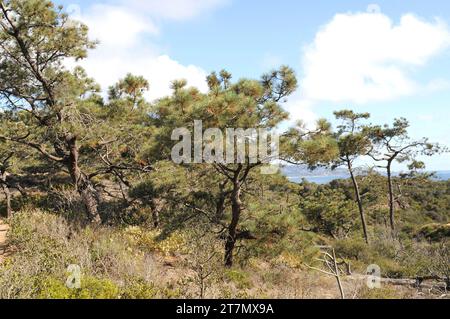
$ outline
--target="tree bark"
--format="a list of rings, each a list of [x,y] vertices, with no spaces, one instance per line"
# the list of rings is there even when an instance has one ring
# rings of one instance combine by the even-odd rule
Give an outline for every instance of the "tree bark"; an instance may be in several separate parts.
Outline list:
[[[77,145],[77,137],[70,135],[66,136],[66,141],[69,151],[69,155],[66,161],[66,165],[69,171],[74,185],[77,191],[80,195],[83,202],[85,206],[88,217],[91,222],[95,224],[100,224],[101,220],[100,216],[98,212],[98,200],[96,195],[96,191],[92,183],[87,176],[83,173],[79,167],[79,151]]]
[[[389,196],[389,206],[390,222],[390,226],[392,231],[395,231],[395,218],[394,213],[395,215],[394,198],[394,194],[392,178],[392,162],[388,162],[387,169],[388,186]]]
[[[362,202],[359,186],[358,182],[354,174],[352,164],[350,160],[347,161],[347,162],[352,181],[354,188],[357,203],[361,219],[363,230],[365,241],[368,245],[369,244],[369,240],[366,221],[365,214]]]
[[[233,257],[234,249],[236,244],[237,236],[237,227],[241,216],[242,208],[242,202],[240,197],[241,195],[241,185],[237,178],[233,181],[233,190],[231,195],[232,209],[232,219],[229,226],[228,230],[228,234],[225,246],[225,267],[233,267]]]
[[[149,203],[150,208],[152,212],[152,218],[153,224],[155,228],[159,228],[160,224],[159,211],[161,205],[157,202],[159,200],[152,198]]]
[[[0,175],[0,183],[2,187],[3,192],[5,196],[6,206],[6,213],[3,217],[10,218],[12,215],[11,197],[11,193],[9,188],[7,184],[6,177],[6,171],[2,171]]]
[[[218,223],[220,223],[224,216],[225,208],[225,203],[227,194],[225,193],[223,184],[221,184],[219,197],[216,203],[215,221]]]

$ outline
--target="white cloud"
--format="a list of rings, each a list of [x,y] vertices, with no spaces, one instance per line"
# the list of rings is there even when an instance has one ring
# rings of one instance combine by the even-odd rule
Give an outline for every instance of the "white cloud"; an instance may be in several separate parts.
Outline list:
[[[339,14],[329,23],[318,32],[313,43],[306,48],[303,62],[306,74],[302,84],[305,94],[309,99],[337,102],[353,102],[359,104],[379,100],[386,100],[414,93],[420,85],[409,77],[410,67],[422,66],[450,44],[450,34],[446,26],[441,21],[425,22],[410,14],[403,16],[399,24],[395,25],[390,18],[382,14],[358,13],[360,14]]]
[[[318,116],[314,113],[313,109],[314,103],[309,100],[303,99],[300,94],[294,94],[288,102],[285,108],[289,112],[290,116],[290,124],[295,125],[297,121],[301,121],[305,124],[307,129],[313,129],[317,120],[318,120]]]
[[[333,19],[319,30],[312,44],[305,47],[302,62],[304,76],[301,80],[301,87],[302,93],[300,101],[295,101],[290,104],[290,111],[294,113],[296,105],[310,105],[319,102],[363,104],[369,102],[390,100],[404,96],[414,95],[418,92],[429,92],[446,86],[445,81],[434,80],[429,83],[418,83],[412,76],[413,71],[423,66],[450,45],[450,33],[448,27],[441,20],[425,21],[411,14],[404,14],[397,25],[389,17],[381,13],[349,13],[335,15]]]
[[[75,12],[74,18],[82,21],[89,26],[90,37],[100,42],[97,48],[89,53],[89,57],[79,63],[105,90],[128,73],[144,76],[150,83],[150,90],[147,95],[148,99],[153,100],[170,94],[170,85],[171,81],[182,78],[188,80],[188,85],[197,87],[203,91],[207,88],[205,80],[207,73],[199,67],[192,65],[184,65],[174,60],[154,45],[153,37],[158,36],[160,31],[155,23],[149,17],[146,10],[150,10],[157,1],[136,1],[125,5],[109,5],[99,4],[91,6],[84,11]],[[182,15],[177,15],[180,19],[191,17],[213,7],[213,5],[223,1],[212,0],[210,1],[199,1],[199,4],[195,5]],[[165,2],[162,8],[169,10],[171,5],[179,10],[193,1],[174,0]],[[163,17],[170,17],[162,11],[156,14]],[[151,16],[155,18],[155,13]]]
[[[118,79],[122,78],[128,73],[144,76],[150,83],[150,89],[146,96],[150,101],[170,94],[170,82],[176,79],[186,79],[189,85],[196,87],[203,91],[207,88],[205,80],[207,73],[200,68],[192,65],[185,66],[165,55],[153,55],[149,52],[147,55],[145,50],[134,55],[121,52],[116,52],[116,54],[109,56],[102,55],[103,50],[99,50],[89,58],[80,64],[87,70],[89,75],[93,76],[102,87],[104,89],[117,82]]]
[[[118,45],[121,47],[126,46],[126,47],[137,44],[140,36],[145,34],[150,35],[156,35],[160,32],[153,22],[138,15],[126,8],[106,5],[93,5],[86,14],[80,16],[81,20],[90,27],[90,36],[95,39],[100,41],[103,46],[114,46]]]

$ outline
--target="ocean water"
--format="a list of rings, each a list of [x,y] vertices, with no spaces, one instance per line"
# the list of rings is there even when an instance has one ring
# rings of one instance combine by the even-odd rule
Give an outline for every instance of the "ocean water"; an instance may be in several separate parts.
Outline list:
[[[450,180],[450,171],[439,171],[437,172],[436,173],[437,179],[440,180],[445,181]]]
[[[348,175],[334,175],[312,176],[299,176],[287,175],[288,179],[293,182],[297,183],[301,182],[303,178],[307,180],[309,182],[319,184],[327,184],[333,181],[333,180],[350,178],[350,176]],[[439,171],[437,172],[436,173],[436,180],[438,180],[445,181],[450,180],[450,171]]]
[[[327,184],[333,181],[333,180],[342,179],[346,179],[350,177],[351,176],[331,175],[329,176],[301,176],[303,177],[295,176],[287,176],[289,180],[296,183],[300,183],[304,177],[307,181],[311,183],[322,184]]]

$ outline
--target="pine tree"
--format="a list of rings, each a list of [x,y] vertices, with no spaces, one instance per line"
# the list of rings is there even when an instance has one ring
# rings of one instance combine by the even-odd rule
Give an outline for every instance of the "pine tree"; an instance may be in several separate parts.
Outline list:
[[[402,163],[415,160],[418,155],[432,156],[438,153],[447,150],[436,144],[430,143],[428,139],[424,138],[419,140],[412,140],[408,135],[409,122],[404,118],[400,118],[395,120],[392,126],[387,125],[381,126],[373,126],[368,129],[368,133],[374,145],[369,154],[375,161],[380,163],[385,162],[385,166],[380,164],[377,166],[386,170],[387,175],[389,199],[388,201],[389,207],[390,230],[395,231],[395,196],[393,180],[393,165],[395,162]]]
[[[369,239],[366,218],[361,195],[360,188],[355,172],[354,162],[360,157],[367,155],[372,146],[371,141],[364,126],[363,126],[358,122],[369,118],[371,114],[365,113],[357,114],[350,110],[344,110],[334,113],[337,119],[342,121],[342,123],[335,134],[339,150],[339,157],[333,164],[333,168],[344,166],[348,169],[352,182],[354,190],[356,201],[358,205],[364,237],[367,244],[369,244]]]

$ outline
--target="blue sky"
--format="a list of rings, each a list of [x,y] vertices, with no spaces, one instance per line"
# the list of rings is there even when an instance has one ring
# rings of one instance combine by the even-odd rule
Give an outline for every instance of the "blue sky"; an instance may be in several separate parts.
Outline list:
[[[149,78],[152,88],[149,98],[156,98],[168,93],[168,83],[175,78],[187,78],[190,84],[205,89],[204,76],[211,71],[225,68],[233,73],[234,77],[255,77],[281,64],[286,64],[296,69],[300,82],[299,92],[292,97],[286,107],[292,115],[293,120],[301,119],[311,122],[320,117],[332,118],[332,111],[345,108],[371,112],[373,123],[391,122],[395,117],[407,117],[411,123],[411,135],[416,138],[427,136],[433,140],[450,146],[449,110],[450,90],[450,0],[386,0],[380,1],[342,0],[320,0],[316,1],[296,0],[264,1],[258,0],[113,0],[87,1],[61,0],[56,2],[66,6],[74,18],[80,19],[90,26],[92,36],[100,40],[102,45],[82,64],[105,88],[127,72],[138,73]],[[431,170],[450,170],[448,154],[425,160]]]

